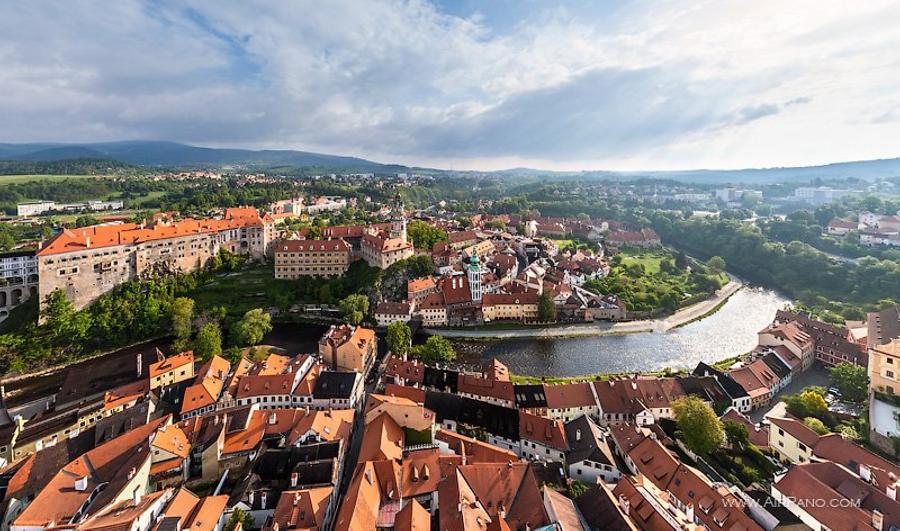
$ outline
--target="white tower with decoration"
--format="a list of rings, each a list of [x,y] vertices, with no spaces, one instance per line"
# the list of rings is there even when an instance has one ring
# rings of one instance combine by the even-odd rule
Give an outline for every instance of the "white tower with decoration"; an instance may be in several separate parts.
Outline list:
[[[472,257],[467,272],[471,296],[473,301],[481,301],[483,293],[481,268],[477,255]]]
[[[403,202],[399,193],[395,196],[391,214],[391,236],[395,238],[400,238],[402,241],[407,242],[407,227]]]

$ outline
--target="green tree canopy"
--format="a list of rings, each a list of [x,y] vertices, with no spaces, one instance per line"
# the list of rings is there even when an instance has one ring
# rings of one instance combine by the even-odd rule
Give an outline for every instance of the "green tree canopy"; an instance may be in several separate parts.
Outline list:
[[[718,256],[712,256],[707,262],[707,264],[713,272],[718,273],[724,272],[726,268],[726,262],[722,257]]]
[[[826,425],[822,421],[817,418],[813,417],[806,417],[803,422],[808,427],[820,435],[824,435],[829,433],[830,431]]]
[[[677,435],[691,451],[699,455],[707,455],[721,446],[724,440],[723,428],[721,423],[712,408],[705,402],[693,395],[689,395],[678,399],[671,404],[677,423]]]
[[[867,369],[858,365],[849,363],[840,363],[829,370],[830,381],[840,392],[843,399],[851,402],[860,403],[866,400],[868,393],[868,383]]]
[[[440,336],[430,336],[426,341],[424,345],[418,345],[413,350],[413,354],[424,362],[429,364],[446,363],[456,360],[456,353],[451,344],[448,340]]]
[[[825,418],[829,415],[828,406],[823,396],[814,390],[805,390],[797,395],[788,395],[784,397],[787,411],[798,418],[815,417],[821,419]]]
[[[186,297],[179,297],[172,302],[171,313],[172,333],[178,341],[185,341],[190,338],[192,331],[192,323],[194,316],[194,303],[193,299]]]
[[[412,336],[410,327],[405,323],[401,321],[397,321],[388,325],[386,337],[387,346],[394,355],[402,357],[410,353]]]
[[[258,308],[247,311],[241,319],[234,323],[232,330],[232,336],[235,342],[240,345],[256,345],[260,343],[265,335],[272,330],[271,316],[266,312]]]
[[[553,298],[549,291],[545,291],[539,296],[538,305],[538,319],[543,322],[552,322],[556,320],[557,316],[557,310],[553,300]]]
[[[339,308],[345,321],[354,326],[360,324],[368,313],[369,309],[369,300],[367,296],[360,294],[351,294],[339,302]]]
[[[747,427],[743,424],[733,420],[727,419],[722,422],[723,430],[727,441],[732,448],[739,449],[746,448],[749,444],[749,433]]]
[[[221,330],[218,324],[210,322],[204,325],[198,332],[195,338],[193,349],[196,359],[203,361],[207,360],[216,355],[222,355],[222,343]]]
[[[424,221],[420,220],[412,220],[407,227],[407,234],[413,245],[417,248],[431,249],[436,242],[448,240],[448,236],[445,230],[435,227]]]

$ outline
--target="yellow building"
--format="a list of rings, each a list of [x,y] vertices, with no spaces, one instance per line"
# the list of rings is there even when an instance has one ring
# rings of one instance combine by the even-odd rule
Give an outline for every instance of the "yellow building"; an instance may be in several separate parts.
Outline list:
[[[324,362],[334,369],[338,370],[359,372],[365,374],[369,369],[374,361],[377,351],[377,340],[374,330],[344,324],[339,326],[333,325],[319,341],[318,352]]]
[[[149,369],[150,383],[150,388],[153,389],[170,385],[194,378],[194,356],[192,351],[186,351],[167,358],[150,365]]]
[[[274,275],[276,279],[296,279],[302,276],[335,277],[345,274],[350,264],[351,247],[341,239],[334,240],[287,240],[279,242],[275,245],[274,262]]]
[[[813,455],[813,448],[819,440],[819,435],[800,421],[793,419],[770,417],[769,446],[778,452],[780,459],[791,463],[808,463]]]
[[[482,308],[483,320],[487,322],[500,320],[511,321],[526,321],[538,319],[538,293],[530,292],[528,293],[502,294],[484,294],[482,300]]]
[[[872,390],[894,396],[900,395],[900,337],[886,344],[874,347],[869,349],[868,375],[870,380],[870,386]]]

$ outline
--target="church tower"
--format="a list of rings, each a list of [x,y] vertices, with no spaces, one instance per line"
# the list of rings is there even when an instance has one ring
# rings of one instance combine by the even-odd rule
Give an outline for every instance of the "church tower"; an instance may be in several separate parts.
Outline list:
[[[477,255],[471,258],[467,271],[467,273],[472,300],[476,302],[481,301],[483,293],[481,269]]]

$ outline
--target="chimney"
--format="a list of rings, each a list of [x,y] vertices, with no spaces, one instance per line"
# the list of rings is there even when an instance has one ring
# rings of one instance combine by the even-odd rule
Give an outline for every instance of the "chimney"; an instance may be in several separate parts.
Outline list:
[[[275,412],[271,412],[269,415],[268,422],[269,425],[275,425],[277,422],[277,416]]]
[[[576,441],[580,441],[581,439],[581,431],[580,429],[576,429],[576,435],[575,437]]]
[[[630,510],[630,503],[628,499],[623,495],[619,495],[619,503],[623,511],[626,515],[628,515]]]
[[[142,354],[143,353],[139,352],[136,355],[136,366],[137,377],[139,380],[142,376]]]
[[[864,464],[859,464],[859,476],[865,481],[871,483],[872,479],[872,475],[871,470],[868,466]]]
[[[75,490],[80,492],[84,492],[87,488],[88,479],[87,476],[83,476],[76,479],[74,486]]]
[[[892,500],[897,501],[897,496],[898,482],[894,482],[886,487],[886,495]]]
[[[292,472],[290,478],[290,484],[292,488],[296,487],[298,483],[298,473],[296,472]]]
[[[89,249],[91,245],[91,241],[89,236],[86,236],[85,239],[85,246]]]
[[[883,531],[884,519],[883,514],[877,509],[873,509],[871,521],[872,527],[878,531]]]
[[[261,506],[264,509],[266,507],[267,497],[267,493],[266,491],[262,491],[260,496]]]
[[[248,497],[248,501],[251,508],[252,509],[255,497],[255,491],[253,491],[251,490]]]
[[[687,505],[685,513],[686,513],[686,517],[689,522],[693,522],[695,517],[694,514],[694,507],[692,503]]]
[[[136,488],[133,492],[133,505],[135,506],[139,505],[140,502],[142,497],[140,488]]]

